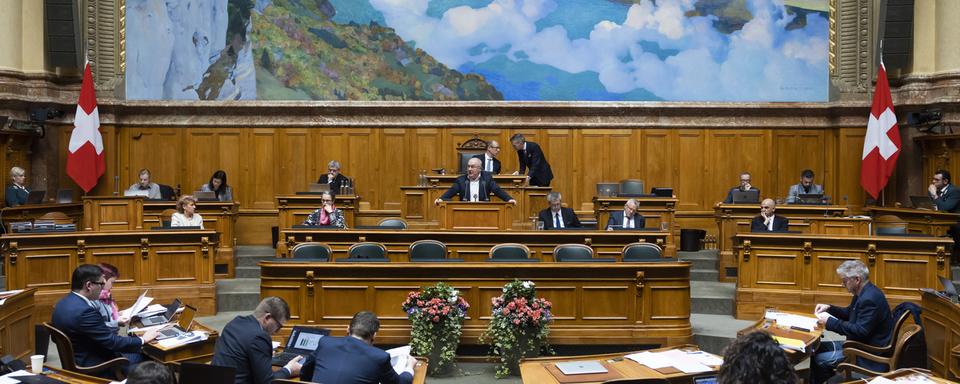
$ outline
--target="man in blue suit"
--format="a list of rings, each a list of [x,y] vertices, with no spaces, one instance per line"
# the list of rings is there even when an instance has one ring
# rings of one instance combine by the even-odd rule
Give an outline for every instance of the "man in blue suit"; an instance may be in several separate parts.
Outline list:
[[[344,337],[322,337],[317,348],[304,365],[301,376],[315,382],[327,384],[408,384],[413,382],[413,372],[416,361],[412,356],[406,356],[407,364],[404,372],[398,375],[391,365],[391,359],[388,353],[372,345],[380,324],[378,318],[371,312],[364,311],[354,314],[348,330],[348,335]]]
[[[622,211],[615,211],[610,213],[606,227],[607,230],[612,230],[616,228],[621,229],[643,229],[645,226],[645,220],[643,216],[637,212],[638,204],[636,200],[631,198],[626,202]]]
[[[461,201],[490,201],[489,195],[492,193],[504,201],[516,204],[515,200],[498,186],[489,172],[482,171],[482,161],[477,158],[471,158],[468,162],[466,174],[459,176],[445,193],[435,200],[435,204],[439,205],[441,201],[448,201],[455,196],[459,196]]]
[[[826,325],[826,329],[845,336],[851,340],[879,347],[889,344],[894,323],[889,305],[883,292],[869,281],[869,269],[860,260],[848,260],[841,264],[836,271],[847,291],[854,295],[850,305],[844,308],[825,304],[817,304],[815,310],[820,323]],[[822,342],[815,353],[812,363],[811,381],[815,384],[824,382],[832,376],[834,369],[844,358],[842,351],[842,339],[830,342]],[[857,364],[872,371],[887,372],[887,366],[858,358]]]
[[[279,370],[272,370],[272,350],[271,335],[276,334],[290,317],[289,305],[280,297],[271,296],[262,299],[251,315],[237,316],[226,325],[217,340],[212,361],[212,365],[235,367],[235,384],[269,384],[274,380],[295,377],[300,374],[302,357],[296,357]]]
[[[100,266],[89,264],[82,264],[74,270],[71,279],[71,292],[62,298],[55,306],[52,317],[52,325],[69,337],[73,346],[75,363],[79,366],[91,367],[121,356],[121,352],[134,364],[144,360],[139,353],[142,346],[156,338],[159,331],[153,330],[147,332],[141,337],[120,336],[114,331],[107,327],[102,316],[93,302],[99,299],[100,293],[106,283]],[[106,371],[100,375],[110,375]]]
[[[526,141],[522,134],[514,134],[510,139],[512,146],[516,149],[518,156],[518,160],[520,167],[519,171],[514,173],[521,175],[526,171],[529,185],[534,186],[549,186],[554,176],[550,167],[540,146],[536,143]]]

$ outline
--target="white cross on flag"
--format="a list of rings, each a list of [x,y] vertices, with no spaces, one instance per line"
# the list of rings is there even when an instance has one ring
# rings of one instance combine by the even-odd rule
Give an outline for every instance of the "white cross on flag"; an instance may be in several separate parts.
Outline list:
[[[868,194],[877,199],[893,171],[901,148],[901,141],[885,68],[881,60],[866,134],[863,147],[860,183]]]
[[[97,103],[91,69],[88,62],[85,66],[79,100],[75,116],[74,128],[70,140],[66,165],[67,174],[87,193],[97,184],[99,178],[105,171],[105,164],[103,150],[103,141],[99,129],[100,124]]]

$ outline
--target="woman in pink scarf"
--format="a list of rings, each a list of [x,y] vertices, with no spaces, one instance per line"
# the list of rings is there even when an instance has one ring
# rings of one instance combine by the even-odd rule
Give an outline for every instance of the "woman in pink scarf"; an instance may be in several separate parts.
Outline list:
[[[323,206],[311,213],[303,223],[303,225],[316,226],[326,226],[338,228],[346,228],[343,211],[336,208],[334,204],[335,199],[331,192],[328,191],[321,194],[321,198]]]
[[[120,317],[118,308],[112,296],[112,285],[119,276],[118,269],[113,265],[105,263],[100,263],[99,265],[103,273],[106,282],[101,291],[99,299],[95,304],[101,314],[106,325],[115,331],[119,330],[119,325],[125,324],[127,320]]]

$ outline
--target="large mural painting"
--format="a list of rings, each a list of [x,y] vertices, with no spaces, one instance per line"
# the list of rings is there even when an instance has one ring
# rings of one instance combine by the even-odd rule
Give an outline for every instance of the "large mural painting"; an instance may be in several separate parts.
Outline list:
[[[826,101],[828,97],[828,0],[126,0],[126,98],[131,99],[277,100],[503,100],[526,101]]]

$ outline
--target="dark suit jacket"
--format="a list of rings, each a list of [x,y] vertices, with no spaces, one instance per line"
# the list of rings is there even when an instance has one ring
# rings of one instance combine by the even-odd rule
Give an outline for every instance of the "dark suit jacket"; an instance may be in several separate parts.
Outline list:
[[[115,331],[107,327],[98,309],[87,304],[87,302],[76,294],[70,292],[56,303],[52,316],[52,325],[70,338],[74,351],[75,364],[82,366],[93,366],[120,356],[120,352],[131,353],[139,352],[143,341],[138,337],[129,337],[119,336]]]
[[[235,383],[240,384],[250,383],[259,384],[268,384],[275,379],[285,379],[290,377],[290,373],[286,368],[273,372],[271,367],[272,355],[272,348],[271,337],[261,326],[253,315],[238,316],[229,322],[224,328],[216,342],[214,355],[212,361],[212,365],[235,367]]]
[[[762,215],[758,215],[752,219],[751,224],[751,232],[784,232],[788,231],[788,226],[789,220],[785,217],[775,214],[774,217],[773,231],[768,231],[766,225],[764,225],[764,219]]]
[[[731,188],[728,192],[728,194],[723,202],[723,203],[728,204],[732,204],[733,202],[733,193],[736,191],[740,190],[739,186]],[[758,196],[760,196],[759,189],[755,187],[751,186],[750,190],[754,190],[758,191]]]
[[[544,154],[539,145],[533,142],[526,141],[526,150],[521,150],[517,151],[520,166],[519,173],[523,174],[529,169],[528,175],[530,176],[530,185],[537,186],[549,186],[554,176],[550,166],[545,158]]]
[[[513,198],[499,187],[488,172],[481,171],[479,187],[480,191],[478,198],[479,201],[490,201],[489,196],[491,192],[504,201],[508,201]],[[468,180],[466,175],[460,175],[454,182],[452,186],[439,198],[449,201],[452,197],[460,195],[460,201],[469,201],[470,197],[467,194],[469,190]]]
[[[330,191],[335,195],[339,194],[340,192],[341,185],[347,182],[347,177],[342,174],[338,173],[330,185]],[[329,175],[327,174],[322,174],[317,183],[320,184],[328,184]]]
[[[29,193],[27,190],[10,185],[6,188],[5,193],[5,202],[7,207],[13,207],[21,205],[26,204]]]
[[[608,229],[612,226],[620,226],[623,224],[624,216],[624,210],[619,210],[610,213],[607,224],[605,228]],[[645,220],[643,216],[639,213],[635,213],[633,219],[634,223],[634,227],[639,230],[645,228]]]
[[[319,345],[312,355],[308,357],[301,372],[301,378],[310,378],[310,381],[327,384],[351,384],[355,383],[364,384],[405,384],[412,383],[413,377],[408,371],[398,375],[391,366],[390,357],[388,353],[361,340],[350,336],[342,337],[327,336],[320,339]]]
[[[564,228],[581,227],[581,225],[575,213],[571,208],[561,207],[560,212],[561,219],[563,222]],[[539,211],[538,219],[544,223],[544,229],[550,230],[554,229],[554,214],[549,208]]]
[[[501,162],[496,157],[492,157],[493,166],[493,170],[492,174],[499,175],[501,171]],[[486,154],[479,154],[472,157],[477,158],[483,162],[487,159],[485,158]],[[486,171],[486,163],[482,164],[482,169]]]
[[[890,340],[894,322],[889,305],[882,291],[874,285],[869,280],[858,295],[853,297],[850,305],[845,308],[831,305],[827,312],[836,318],[829,318],[826,324],[826,329],[846,336],[848,340],[852,340],[876,346],[886,345]],[[885,368],[884,365],[858,359],[858,363],[869,363],[860,365],[872,370],[879,370]]]
[[[949,184],[945,192],[938,199],[934,199],[934,203],[938,211],[949,212],[956,212],[960,211],[960,192],[954,184]],[[8,197],[10,188],[8,187]],[[9,204],[9,196],[8,198],[8,206]]]

